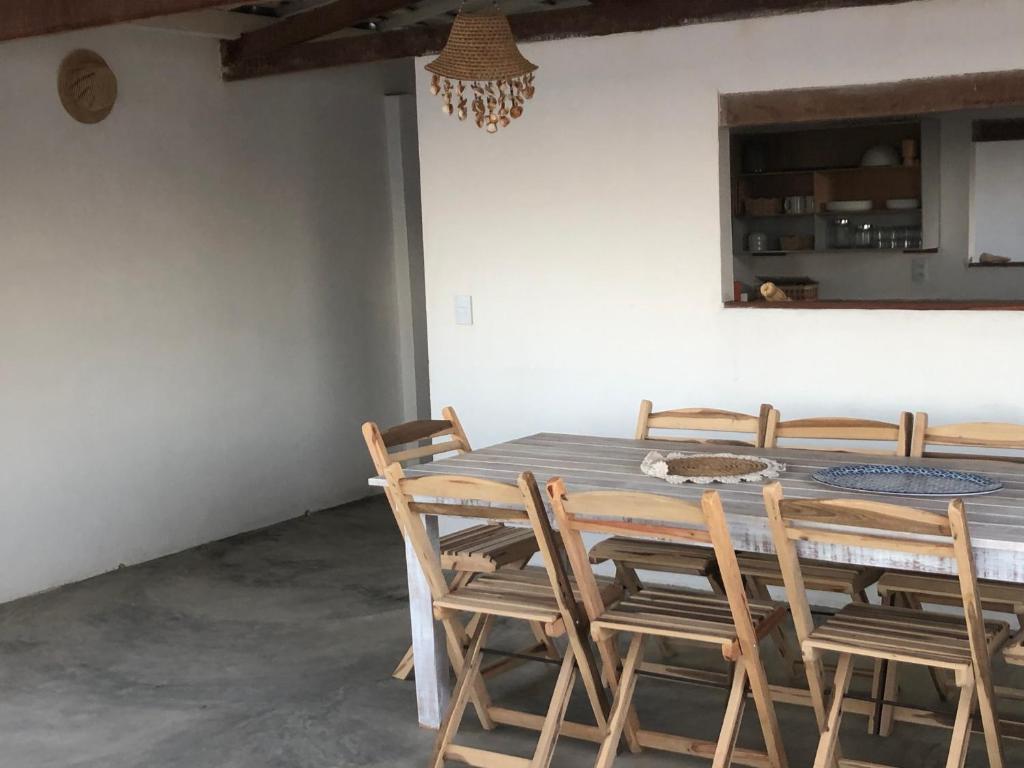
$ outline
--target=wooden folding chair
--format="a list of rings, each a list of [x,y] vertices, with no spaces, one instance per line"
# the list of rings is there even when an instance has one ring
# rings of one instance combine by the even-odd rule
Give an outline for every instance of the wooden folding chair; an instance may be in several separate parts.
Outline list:
[[[596,732],[602,736],[607,730],[608,702],[593,652],[587,640],[588,620],[578,604],[582,596],[569,578],[538,489],[531,473],[520,474],[516,485],[459,476],[430,476],[407,479],[397,463],[386,469],[387,484],[409,541],[418,558],[430,588],[435,616],[442,622],[458,678],[436,741],[430,765],[434,768],[442,768],[446,760],[457,760],[470,765],[507,768],[548,768],[564,719],[576,674],[580,675],[596,720]],[[556,685],[540,727],[540,735],[533,756],[528,759],[454,743],[467,705],[472,701],[484,729],[493,729],[498,708],[492,707],[481,672],[481,661],[487,640],[498,617],[540,624],[551,637],[566,635],[569,647],[561,661]],[[443,576],[440,558],[431,545],[422,520],[423,514],[461,517],[487,515],[490,519],[532,524],[545,566],[519,571],[506,569],[484,575],[462,585],[450,586]],[[461,653],[467,633],[458,618],[460,611],[482,615],[482,620],[469,634],[465,658]],[[596,600],[615,599],[622,591],[607,579],[600,588],[595,584]],[[504,722],[529,725],[531,716],[502,709]],[[422,503],[415,500],[423,497],[464,503]]]
[[[591,622],[591,632],[598,646],[606,679],[611,682],[615,695],[608,728],[595,768],[608,768],[613,762],[622,736],[632,751],[647,747],[706,757],[713,754],[713,768],[725,768],[734,762],[784,768],[787,761],[766,676],[761,663],[758,644],[786,615],[785,607],[777,603],[748,601],[736,563],[718,492],[705,491],[700,505],[660,495],[615,491],[570,493],[559,478],[547,484],[564,546]],[[642,730],[632,704],[637,677],[643,675],[643,642],[646,637],[667,638],[719,648],[731,666],[732,675],[725,717],[717,742]],[[654,537],[674,542],[701,541],[714,547],[725,595],[668,587],[644,588],[607,607],[602,601],[581,534],[585,532],[620,535],[635,538]],[[735,746],[747,696],[748,686],[754,700],[766,746],[767,753]],[[621,633],[632,636],[623,668],[614,637]]]
[[[896,423],[841,417],[819,417],[782,421],[780,411],[772,409],[767,418],[764,446],[768,448],[777,448],[779,439],[797,439],[829,442],[824,445],[819,443],[811,446],[805,444],[796,446],[816,450],[853,451],[859,454],[871,454],[885,456],[908,456],[912,420],[910,412],[901,412]],[[835,441],[854,442],[872,442],[888,444],[885,448],[870,448],[836,445]]]
[[[985,422],[963,423],[931,427],[927,413],[919,412],[915,414],[911,443],[911,455],[915,457],[939,457],[1020,462],[1024,461],[1024,455],[993,454],[988,451],[1024,450],[1024,426],[1010,423]],[[878,581],[878,590],[884,601],[920,610],[925,604],[942,605],[958,605],[962,602],[957,578],[941,575],[887,571]],[[1024,585],[987,580],[978,582],[979,596],[983,609],[992,612],[1016,615],[1019,629],[1024,631]],[[1021,645],[1018,641],[1007,645],[1004,657],[1009,663],[1020,664]],[[986,449],[984,453],[957,453],[929,450],[931,446],[965,447]],[[940,697],[944,699],[948,696],[948,684],[936,674],[935,684]]]
[[[652,401],[642,400],[636,430],[636,440],[652,439],[728,446],[759,447],[763,445],[768,413],[773,409],[771,405],[763,403],[757,416],[717,409],[691,408],[654,412]],[[707,433],[749,435],[746,439],[706,437]],[[652,430],[657,431],[652,438]],[[698,433],[693,435],[679,433]]]
[[[792,439],[810,441],[792,447],[796,450],[829,450],[844,451],[855,450],[859,453],[893,456],[907,456],[912,418],[908,412],[902,412],[895,423],[839,417],[820,417],[783,421],[778,410],[772,409],[767,418],[764,447],[777,448],[779,441]],[[882,569],[861,566],[820,562],[806,562],[803,574],[806,588],[813,591],[845,595],[854,603],[869,603],[867,589],[881,577]],[[739,567],[753,596],[768,599],[770,587],[783,587],[783,579],[777,558],[771,554],[739,553],[738,558]],[[799,661],[795,650],[780,637],[777,644],[784,659],[794,665]],[[846,443],[888,443],[888,448],[850,448]],[[878,684],[878,669],[874,685]]]
[[[454,572],[453,587],[466,583],[477,574],[493,572],[504,567],[522,568],[539,548],[531,530],[507,527],[497,522],[469,527],[444,536],[440,542],[442,568]],[[454,408],[444,407],[442,420],[418,420],[397,425],[382,431],[374,422],[363,423],[362,432],[375,469],[382,476],[389,465],[395,462],[403,464],[448,453],[466,453],[472,450]],[[411,645],[391,675],[398,679],[407,679],[414,669],[413,654]],[[534,631],[539,643],[546,640],[542,632]],[[399,450],[391,450],[411,444],[415,446]]]
[[[711,446],[725,446],[762,447],[768,414],[773,408],[769,405],[762,405],[758,416],[715,409],[693,408],[654,412],[652,401],[642,400],[635,435],[636,440],[654,439],[688,443],[705,443]],[[712,549],[691,544],[635,540],[622,537],[610,537],[598,543],[590,552],[591,563],[598,564],[610,560],[615,564],[617,577],[628,590],[636,592],[643,586],[637,573],[639,569],[707,578],[712,589],[722,594]],[[709,434],[749,435],[749,440],[708,437]]]
[[[946,768],[964,767],[975,705],[980,709],[990,767],[1001,768],[1005,765],[990,665],[991,655],[1007,640],[1008,628],[1004,622],[983,621],[971,542],[963,502],[954,499],[945,514],[859,499],[785,500],[779,482],[765,487],[764,496],[775,546],[782,567],[786,590],[804,657],[812,701],[821,736],[813,768],[830,768],[841,760],[838,737],[844,702],[851,680],[853,659],[858,656],[874,659],[883,664],[883,698],[875,697],[875,720],[880,720],[894,688],[897,665],[911,664],[954,671],[960,694]],[[891,550],[931,558],[949,558],[956,562],[965,618],[881,605],[850,604],[816,628],[813,623],[797,550],[797,542]],[[830,702],[826,702],[821,656],[826,652],[837,652],[839,659]],[[853,761],[846,764],[875,765]]]
[[[932,446],[969,447],[1000,451],[1024,451],[1024,425],[998,422],[981,422],[952,424],[934,427],[930,425],[928,413],[918,412],[914,417],[910,455],[916,457],[939,457],[973,459],[985,459],[1016,462],[1024,462],[1024,456],[1009,454],[967,453],[935,452],[928,449]]]

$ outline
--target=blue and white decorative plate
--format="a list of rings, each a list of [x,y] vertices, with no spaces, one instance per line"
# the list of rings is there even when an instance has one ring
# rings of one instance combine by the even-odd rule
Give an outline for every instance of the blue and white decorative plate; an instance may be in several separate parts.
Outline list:
[[[1002,483],[982,474],[956,471],[937,468],[864,464],[848,464],[817,471],[812,475],[813,479],[825,485],[858,492],[907,496],[947,496],[951,497],[991,493],[1003,488]]]

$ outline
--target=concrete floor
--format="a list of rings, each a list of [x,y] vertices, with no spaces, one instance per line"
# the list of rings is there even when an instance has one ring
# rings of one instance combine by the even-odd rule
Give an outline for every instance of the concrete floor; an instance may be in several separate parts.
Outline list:
[[[0,767],[5,768],[332,768],[343,766],[402,768],[425,765],[434,735],[416,727],[413,684],[393,681],[388,675],[408,643],[402,547],[385,504],[378,498],[299,519],[0,606]],[[636,696],[641,718],[652,727],[714,739],[725,698],[717,691],[642,680]],[[915,768],[944,766],[948,732],[900,725],[890,740],[864,736],[864,720],[850,716],[844,726],[844,748],[849,757]],[[553,678],[548,667],[530,664],[491,684],[496,699],[540,709]],[[816,737],[809,710],[779,707],[792,768],[810,766]],[[464,741],[528,754],[533,734],[508,728],[483,735],[469,714]],[[597,752],[592,744],[561,740],[553,765],[591,767]],[[708,766],[706,761],[649,753],[619,757],[616,766]],[[905,697],[931,705],[934,699],[924,677],[908,672]],[[755,745],[759,738],[751,707],[739,743]],[[967,766],[987,766],[982,739],[975,736]],[[1007,741],[1008,765],[1024,765],[1024,743]],[[515,647],[520,637],[495,631],[493,644]],[[587,719],[579,694],[570,710],[570,718]]]

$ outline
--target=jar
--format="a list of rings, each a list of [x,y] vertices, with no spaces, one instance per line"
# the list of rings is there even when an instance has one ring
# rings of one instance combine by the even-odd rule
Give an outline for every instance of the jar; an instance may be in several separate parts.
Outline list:
[[[863,223],[854,226],[853,242],[855,248],[869,248],[872,243],[872,225],[869,223]]]
[[[766,233],[756,232],[754,233],[750,233],[748,237],[748,248],[750,252],[762,252],[768,250],[768,237]]]
[[[849,219],[840,217],[833,220],[831,229],[832,235],[832,245],[836,248],[850,248],[852,244],[852,233]]]
[[[877,227],[875,233],[874,241],[877,248],[888,250],[897,248],[896,239],[896,227],[886,226],[888,227]]]

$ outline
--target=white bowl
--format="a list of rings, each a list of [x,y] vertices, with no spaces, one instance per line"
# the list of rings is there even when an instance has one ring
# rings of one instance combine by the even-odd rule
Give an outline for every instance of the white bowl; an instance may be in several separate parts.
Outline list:
[[[862,157],[861,166],[867,167],[896,166],[900,164],[899,156],[896,150],[893,146],[885,145],[877,145],[868,149]]]
[[[871,200],[854,200],[852,201],[834,201],[826,203],[826,209],[830,212],[865,212],[871,210],[873,204]]]
[[[914,198],[907,198],[903,199],[888,199],[885,204],[887,209],[892,210],[915,210],[920,208],[920,199]]]

